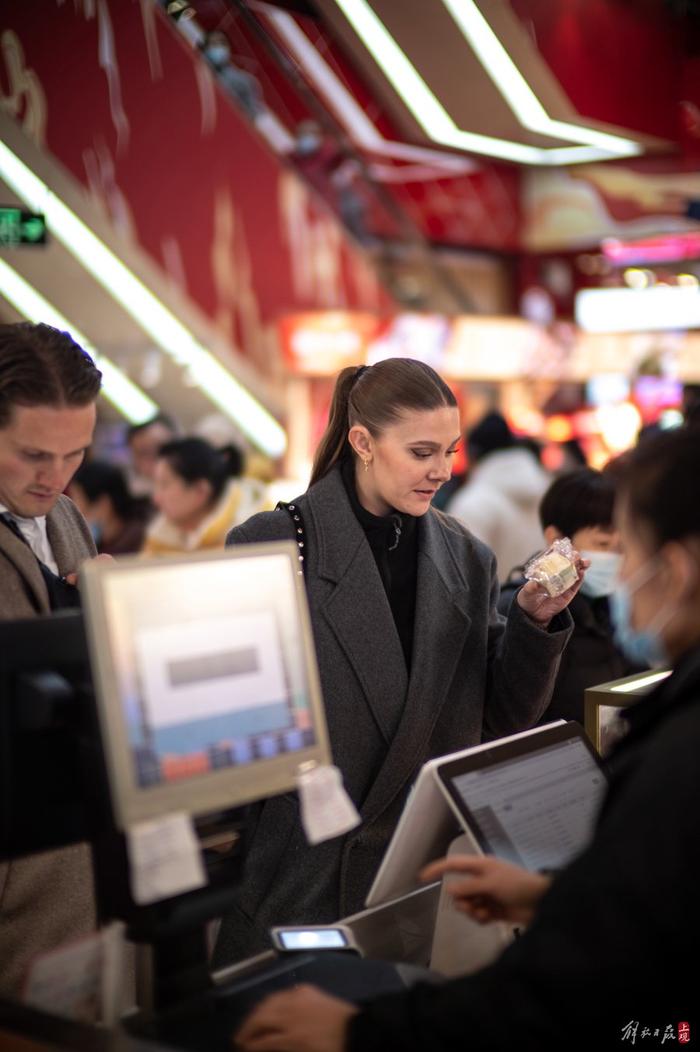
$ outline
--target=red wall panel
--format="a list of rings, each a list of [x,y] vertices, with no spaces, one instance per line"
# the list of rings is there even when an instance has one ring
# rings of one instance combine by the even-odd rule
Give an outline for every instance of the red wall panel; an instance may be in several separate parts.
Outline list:
[[[188,294],[250,354],[259,353],[261,328],[283,310],[328,307],[387,308],[388,300],[364,259],[345,238],[339,224],[275,156],[213,80],[205,65],[151,0],[84,0],[81,4],[26,0],[21,4],[5,5],[0,66],[0,88],[31,135],[101,200],[113,219],[184,286]],[[35,88],[27,94],[22,86],[32,80]],[[43,128],[40,114],[42,99],[46,114]]]

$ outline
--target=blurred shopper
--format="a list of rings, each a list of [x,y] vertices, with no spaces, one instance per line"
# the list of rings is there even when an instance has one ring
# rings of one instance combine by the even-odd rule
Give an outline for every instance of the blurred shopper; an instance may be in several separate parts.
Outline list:
[[[215,30],[207,34],[202,50],[204,54],[216,71],[221,83],[243,110],[252,122],[263,112],[264,105],[261,87],[257,78],[237,65],[232,58],[229,39],[222,31]]]
[[[496,412],[491,412],[466,434],[471,469],[465,486],[453,496],[446,510],[491,548],[496,556],[498,580],[503,581],[512,567],[521,563],[539,546],[541,538],[537,508],[550,480],[548,475],[530,451],[519,446],[504,417]]]
[[[73,477],[67,492],[88,522],[99,552],[113,556],[139,552],[143,543],[146,527],[147,512],[142,500],[133,497],[128,489],[125,472],[119,467],[104,461],[94,460],[82,465]]]
[[[636,443],[637,445],[647,441],[650,439],[656,439],[663,433],[663,429],[658,421],[643,425],[639,430],[636,437]]]
[[[458,474],[452,475],[437,492],[431,505],[438,510],[445,511],[453,495],[466,483],[468,476],[467,470]]]
[[[618,531],[613,523],[615,484],[612,477],[589,468],[583,468],[555,480],[543,497],[539,511],[545,546],[562,537],[568,537],[579,552],[590,564],[580,590],[569,605],[574,624],[574,631],[562,657],[551,701],[540,720],[544,723],[557,719],[584,721],[584,692],[587,687],[622,677],[642,669],[645,664],[628,659],[614,642],[610,608],[610,597],[615,589],[621,562]],[[498,607],[501,613],[506,614],[514,597],[525,580],[522,566],[514,569],[501,591]]]
[[[178,428],[172,419],[164,413],[159,413],[144,423],[130,426],[126,434],[126,440],[130,456],[129,487],[134,496],[151,498],[154,474],[158,453],[162,445],[176,438],[178,434]]]
[[[239,449],[231,444],[218,450],[205,440],[197,437],[189,437],[166,443],[159,451],[155,464],[153,500],[160,514],[149,526],[142,551],[147,556],[223,548],[228,531],[238,522],[248,517],[261,506],[251,499],[249,487],[240,485],[238,480],[243,467],[243,458]]]
[[[687,427],[700,428],[700,384],[692,384],[688,383],[683,386],[682,406],[684,422]]]
[[[700,442],[683,429],[650,441],[632,452],[616,511],[623,553],[617,607],[620,626],[627,638],[643,639],[650,653],[661,651],[674,670],[670,678],[624,711],[630,729],[609,760],[611,779],[590,846],[552,881],[488,857],[453,856],[427,868],[424,880],[451,874],[450,890],[458,909],[481,921],[500,918],[529,926],[494,963],[479,972],[438,985],[422,985],[355,1006],[305,985],[270,997],[261,1004],[236,1035],[235,1047],[244,1052],[384,1052],[388,1049],[415,1052],[601,1050],[654,1046],[674,1047],[692,1040],[700,1022],[696,967],[688,948],[699,945],[698,876],[700,869],[700,489]]]
[[[81,562],[96,555],[90,531],[79,511],[63,492],[92,441],[101,376],[88,354],[66,333],[44,324],[0,324],[0,620],[30,619],[80,604],[74,581]],[[86,844],[81,844],[0,864],[0,997],[19,997],[27,966],[35,956],[95,930],[95,911],[90,854]],[[3,750],[11,747],[9,714],[3,713]]]
[[[354,237],[363,244],[369,245],[375,243],[368,226],[368,214],[370,202],[368,196],[369,174],[364,168],[359,158],[352,152],[350,143],[328,134],[315,119],[304,119],[297,125],[294,151],[290,155],[307,180],[323,197],[334,205],[345,226]]]
[[[296,795],[290,794],[261,803],[236,909],[222,923],[217,957],[220,962],[249,955],[267,946],[271,924],[330,922],[361,909],[414,777],[426,759],[533,725],[547,704],[571,623],[565,608],[576,588],[554,601],[535,584],[527,584],[514,600],[507,622],[494,608],[498,591],[493,554],[457,522],[430,507],[436,491],[448,479],[459,435],[459,416],[453,392],[427,364],[414,360],[391,358],[368,367],[344,369],[337,380],[327,428],[317,451],[309,490],[287,507],[256,517],[231,532],[230,544],[296,538],[305,578],[333,755],[363,823],[345,836],[310,847],[301,826]]]
[[[522,449],[531,453],[537,464],[542,466],[543,462],[542,457],[544,448],[542,442],[533,436],[525,435],[517,437],[515,444],[516,448]]]
[[[579,468],[588,466],[588,464],[585,452],[580,442],[577,438],[572,437],[561,443],[560,447],[562,455],[562,462],[558,469],[557,473],[561,475],[566,474]]]

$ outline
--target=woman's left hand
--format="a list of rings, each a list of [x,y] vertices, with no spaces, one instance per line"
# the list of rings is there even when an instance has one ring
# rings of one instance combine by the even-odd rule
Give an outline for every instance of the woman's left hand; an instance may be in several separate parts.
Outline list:
[[[585,571],[591,563],[587,560],[579,558],[576,562],[579,578],[572,587],[553,599],[537,581],[528,581],[517,594],[516,601],[523,611],[533,620],[544,628],[548,626],[552,618],[566,608],[581,587],[585,575]]]

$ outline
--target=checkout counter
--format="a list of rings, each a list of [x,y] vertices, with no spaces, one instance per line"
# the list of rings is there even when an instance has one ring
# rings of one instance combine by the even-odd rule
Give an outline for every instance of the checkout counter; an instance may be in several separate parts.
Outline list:
[[[344,920],[364,954],[364,959],[332,953],[324,957],[308,954],[278,955],[272,950],[213,974],[213,989],[196,999],[156,1018],[132,1013],[124,1017],[119,1025],[109,1030],[73,1021],[0,999],[0,1050],[18,1052],[53,1052],[57,1049],[68,1049],[72,1052],[181,1052],[184,1048],[208,1052],[231,1052],[231,1034],[249,1008],[265,994],[297,982],[309,982],[357,1001],[381,991],[389,992],[432,978],[427,969],[440,890],[439,885],[433,885],[386,905],[369,909]]]
[[[85,617],[78,612],[0,626],[0,732],[13,745],[0,772],[0,857],[7,859],[83,840],[91,841],[100,916],[120,919],[139,948],[138,1012],[128,1013],[110,1030],[74,1023],[24,1006],[0,1002],[0,1047],[34,1052],[60,1047],[93,1052],[139,1052],[170,1048],[230,1052],[230,1036],[250,1008],[265,994],[297,982],[309,982],[352,1000],[401,989],[418,981],[442,981],[429,971],[441,893],[440,884],[413,891],[344,919],[364,957],[338,952],[279,954],[273,950],[210,975],[206,927],[226,912],[246,845],[246,808],[257,801],[296,787],[298,771],[329,763],[330,753],[305,600],[294,544],[270,544],[154,561],[128,559],[86,566],[81,585]],[[177,866],[158,854],[174,814],[193,836],[189,845],[178,842]],[[600,697],[629,699],[651,686],[648,675],[605,686]],[[590,696],[590,731],[597,746],[601,701]],[[187,873],[179,885],[169,883],[173,873]],[[223,836],[233,847],[217,851]],[[235,731],[220,734],[221,720]],[[497,948],[484,946],[485,961]]]
[[[71,1047],[140,1048],[143,1040],[181,1048],[230,1050],[230,1035],[247,1010],[266,993],[303,979],[352,999],[398,989],[426,976],[439,888],[424,889],[346,920],[365,957],[342,953],[266,954],[210,975],[208,933],[211,922],[232,907],[246,845],[249,809],[265,798],[297,789],[299,773],[324,769],[331,757],[297,548],[285,542],[154,560],[128,559],[86,565],[80,577],[83,611],[0,625],[0,730],[5,761],[0,770],[0,858],[8,860],[82,841],[90,842],[98,910],[103,924],[117,919],[136,948],[138,1012],[127,1013],[112,1035],[55,1019],[48,1025],[41,1011],[5,1005],[0,1022],[40,1044],[44,1034]]]
[[[334,995],[358,1002],[383,993],[399,992],[417,982],[440,982],[441,978],[428,970],[440,885],[433,885],[403,898],[344,919],[363,955],[333,951],[281,953],[272,950],[214,973],[212,988],[190,999],[188,1004],[174,1006],[152,1018],[124,1020],[130,1032],[191,1052],[230,1052],[232,1033],[251,1009],[266,995],[299,983],[310,983]]]

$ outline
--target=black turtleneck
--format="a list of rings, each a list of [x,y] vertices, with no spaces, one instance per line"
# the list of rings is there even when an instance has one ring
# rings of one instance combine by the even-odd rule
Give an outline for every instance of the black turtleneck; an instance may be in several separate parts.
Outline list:
[[[415,516],[394,512],[384,516],[376,516],[363,507],[358,499],[355,482],[355,467],[353,458],[346,458],[341,465],[341,474],[352,509],[364,531],[387,595],[404,654],[407,668],[410,673],[415,614],[417,571],[417,525]]]

